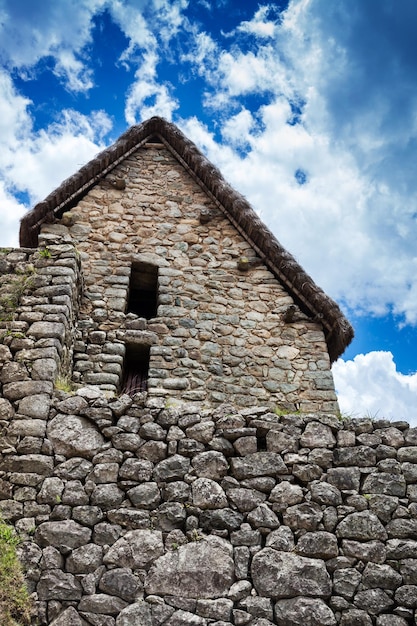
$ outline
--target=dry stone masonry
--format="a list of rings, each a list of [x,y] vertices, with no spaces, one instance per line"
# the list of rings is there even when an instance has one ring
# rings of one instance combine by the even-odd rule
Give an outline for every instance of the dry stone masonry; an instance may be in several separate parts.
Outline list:
[[[51,400],[44,392],[20,399],[9,396],[6,382],[6,396],[1,403],[3,423],[10,422],[8,441],[3,443],[0,511],[25,538],[19,549],[30,589],[37,600],[38,624],[58,626],[182,626],[186,625],[315,626],[404,626],[416,623],[417,595],[417,430],[402,422],[359,420],[346,421],[324,414],[275,414],[266,407],[199,409],[194,405],[146,407],[146,394],[107,399],[97,387],[82,387],[75,393],[56,392]],[[21,428],[32,417],[32,427]]]
[[[74,381],[98,386],[116,393],[120,388],[125,347],[145,346],[150,348],[148,390],[152,397],[176,397],[189,401],[216,404],[227,401],[239,406],[269,402],[306,411],[317,409],[335,412],[337,406],[326,343],[321,325],[298,310],[292,323],[284,322],[284,313],[295,303],[269,269],[256,262],[256,254],[235,228],[161,143],[161,147],[148,147],[125,159],[111,174],[126,181],[126,189],[117,191],[106,179],[96,185],[71,211],[64,213],[61,224],[44,226],[42,241],[55,243],[58,235],[75,245],[82,261],[85,287],[74,357]],[[157,268],[158,309],[156,317],[146,320],[126,311],[132,264],[150,264]],[[243,257],[256,263],[247,271],[239,270],[238,261]],[[207,223],[200,223],[201,211],[210,212],[211,220]]]
[[[330,366],[354,335],[337,304],[325,295],[261,222],[245,199],[230,188],[218,172],[175,126],[157,117],[131,129],[34,208],[22,221],[20,250],[0,249],[0,515],[22,536],[19,552],[34,603],[32,626],[413,626],[417,611],[417,429],[403,422],[340,419]]]

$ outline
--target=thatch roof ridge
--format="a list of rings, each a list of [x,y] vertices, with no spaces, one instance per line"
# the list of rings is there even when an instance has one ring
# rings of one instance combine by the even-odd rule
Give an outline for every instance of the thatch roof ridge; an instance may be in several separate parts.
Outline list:
[[[101,152],[75,174],[67,179],[43,201],[39,203],[22,219],[20,234],[21,245],[36,247],[38,234],[41,223],[61,214],[70,203],[80,199],[99,179],[105,175],[149,137],[157,134],[167,146],[187,167],[189,171],[197,181],[209,194],[256,250],[258,254],[291,293],[304,310],[321,321],[325,331],[330,357],[332,362],[342,353],[353,337],[353,330],[337,304],[319,288],[294,258],[279,242],[259,217],[246,199],[226,182],[221,173],[175,125],[159,117],[153,117],[141,124],[133,126],[123,133],[115,143]]]

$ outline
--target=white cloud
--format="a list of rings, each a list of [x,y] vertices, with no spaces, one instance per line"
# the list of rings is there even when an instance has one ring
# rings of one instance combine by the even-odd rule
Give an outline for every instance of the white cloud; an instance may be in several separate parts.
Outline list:
[[[18,247],[18,243],[19,221],[23,216],[26,210],[26,207],[19,203],[13,195],[7,191],[4,182],[0,180],[0,220],[1,242],[1,247]]]
[[[111,122],[104,112],[94,112],[88,117],[73,111],[67,110],[62,113],[58,122],[43,130],[38,133],[33,133],[26,141],[21,143],[12,163],[7,170],[8,178],[17,188],[28,191],[32,202],[39,201],[44,197],[66,178],[71,175],[105,146],[101,141],[101,137],[111,129]]]
[[[45,0],[35,3],[30,0],[0,0],[1,15],[0,26],[0,59],[4,67],[9,69],[16,68],[23,73],[27,72],[31,73],[40,59],[51,56],[55,62],[54,71],[58,77],[63,79],[68,89],[75,91],[87,91],[92,85],[91,73],[83,56],[83,49],[91,41],[92,16],[105,6],[106,0]]]
[[[171,120],[173,112],[179,107],[178,102],[172,94],[172,86],[167,82],[161,83],[158,78],[157,67],[160,61],[160,55],[169,54],[169,42],[176,34],[185,21],[181,12],[187,5],[186,1],[169,2],[165,0],[155,0],[138,7],[136,2],[115,2],[109,5],[112,16],[129,40],[128,48],[121,54],[120,60],[128,66],[138,66],[135,75],[135,81],[130,87],[126,95],[125,114],[127,122],[131,125],[155,115],[159,115]]]
[[[29,194],[31,204],[41,199],[63,180],[75,171],[103,147],[103,136],[111,129],[111,121],[104,112],[97,111],[88,116],[65,109],[54,124],[37,132],[33,128],[33,122],[28,110],[31,102],[16,92],[9,76],[4,72],[0,72],[0,133],[2,137],[2,149],[0,153],[0,204],[1,246],[16,245],[20,219],[26,207],[12,196],[20,193]]]
[[[277,22],[273,20],[268,20],[268,16],[273,11],[273,7],[269,5],[260,6],[254,15],[253,19],[249,21],[244,21],[238,26],[237,30],[263,38],[269,38],[273,36],[276,28]]]
[[[27,107],[31,104],[30,100],[18,94],[14,88],[11,78],[6,72],[0,70],[0,134],[2,141],[2,150],[0,153],[0,159],[5,158],[4,150],[8,151],[12,147],[16,148],[21,138],[25,136],[32,123]]]
[[[397,371],[391,352],[377,351],[366,354],[359,354],[351,361],[338,360],[333,366],[333,374],[341,412],[352,416],[359,417],[368,415],[377,418],[387,418],[391,420],[407,420],[412,426],[417,426],[417,374],[404,375]]]

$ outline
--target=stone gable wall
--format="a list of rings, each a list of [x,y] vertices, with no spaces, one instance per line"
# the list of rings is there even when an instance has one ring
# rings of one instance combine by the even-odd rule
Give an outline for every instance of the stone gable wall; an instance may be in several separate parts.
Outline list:
[[[165,148],[143,148],[128,158],[90,191],[58,224],[44,226],[41,242],[50,246],[60,241],[73,242],[81,258],[85,285],[74,355],[74,379],[77,383],[99,385],[102,389],[115,392],[120,390],[125,345],[150,345],[149,398],[176,398],[205,405],[217,405],[227,400],[238,406],[265,404],[290,409],[336,411],[337,405],[327,349],[321,325],[304,314],[296,307],[292,322],[284,322],[284,314],[294,302],[270,271],[260,261],[250,246],[187,172]],[[133,261],[147,261],[159,267],[157,319],[147,320],[125,313],[131,268]],[[249,259],[250,270],[237,269],[240,257]],[[110,183],[123,180],[126,188],[118,190]],[[205,224],[200,221],[201,211],[213,218]]]

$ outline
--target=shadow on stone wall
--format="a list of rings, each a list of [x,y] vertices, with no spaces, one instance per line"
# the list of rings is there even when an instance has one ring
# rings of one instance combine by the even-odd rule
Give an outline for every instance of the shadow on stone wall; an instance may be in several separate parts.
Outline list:
[[[417,599],[417,430],[402,422],[359,420],[344,422],[330,415],[277,415],[260,406],[239,411],[228,405],[204,411],[190,405],[174,408],[146,408],[146,395],[108,400],[96,389],[86,387],[74,394],[56,393],[50,412],[36,421],[44,421],[45,431],[20,437],[15,453],[3,455],[1,511],[26,538],[20,549],[30,590],[36,595],[39,624],[58,626],[118,626],[247,625],[368,625],[386,626],[414,624]]]

